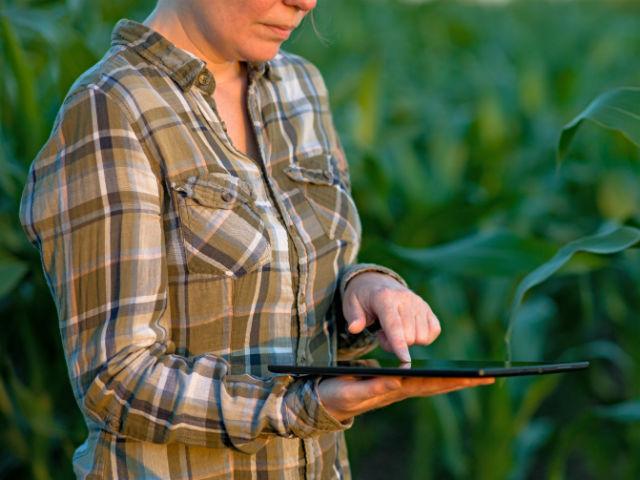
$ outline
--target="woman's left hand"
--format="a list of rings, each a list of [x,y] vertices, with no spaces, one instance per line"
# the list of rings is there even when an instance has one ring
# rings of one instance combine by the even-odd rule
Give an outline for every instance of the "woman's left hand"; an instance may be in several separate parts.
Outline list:
[[[401,361],[410,362],[409,346],[415,344],[427,345],[433,342],[441,332],[440,323],[427,303],[419,296],[388,275],[375,272],[365,272],[355,276],[348,282],[343,300],[343,313],[348,325],[349,333],[358,334],[366,327],[378,320],[382,329],[379,333],[380,346],[387,351],[393,351]]]

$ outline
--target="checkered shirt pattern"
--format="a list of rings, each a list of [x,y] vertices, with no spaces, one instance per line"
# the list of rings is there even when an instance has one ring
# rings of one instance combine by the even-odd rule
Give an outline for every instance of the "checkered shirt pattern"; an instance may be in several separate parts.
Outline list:
[[[348,280],[362,271],[379,271],[404,280],[383,266],[355,263],[361,236],[360,220],[350,192],[348,166],[332,121],[326,89],[319,71],[305,59],[281,50],[271,61],[249,63],[248,109],[261,155],[257,162],[234,147],[214,102],[215,79],[204,62],[140,23],[122,19],[113,30],[112,44],[105,56],[76,81],[65,98],[49,139],[31,165],[19,213],[25,232],[41,253],[43,270],[54,299],[72,388],[88,427],[88,438],[74,453],[74,469],[78,478],[109,479],[247,479],[350,478],[344,432],[354,421],[339,422],[324,409],[317,394],[318,379],[269,373],[268,363],[307,363],[357,357],[376,346],[374,333],[347,334],[340,303]]]

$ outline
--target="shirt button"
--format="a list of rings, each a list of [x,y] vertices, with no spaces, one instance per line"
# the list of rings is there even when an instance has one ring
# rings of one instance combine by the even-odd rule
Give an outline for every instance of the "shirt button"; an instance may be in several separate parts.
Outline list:
[[[211,81],[211,77],[209,73],[205,72],[203,72],[198,75],[197,80],[198,84],[205,87],[209,85]]]
[[[225,271],[224,273],[227,277],[231,277],[233,276],[233,272],[229,270]]]
[[[107,428],[111,429],[113,431],[117,431],[119,428],[119,424],[118,420],[110,415],[107,415],[104,419],[104,423],[106,424]]]

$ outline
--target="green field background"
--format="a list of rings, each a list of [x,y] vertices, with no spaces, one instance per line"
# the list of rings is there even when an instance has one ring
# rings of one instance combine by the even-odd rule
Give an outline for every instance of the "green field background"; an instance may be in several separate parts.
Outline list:
[[[622,86],[640,86],[640,1],[560,1],[526,0],[509,2],[350,0],[319,0],[314,28],[309,18],[283,47],[313,61],[326,76],[335,121],[350,162],[354,194],[363,221],[364,237],[359,261],[373,261],[394,267],[431,305],[443,324],[443,334],[432,347],[414,349],[414,355],[454,358],[505,358],[509,347],[514,359],[591,360],[592,367],[584,373],[499,381],[493,386],[427,399],[414,399],[359,417],[347,436],[355,479],[639,479],[640,470],[640,254],[634,249],[611,255],[577,254],[550,278],[528,292],[519,308],[510,310],[518,282],[573,240],[624,225],[637,228],[640,221],[639,148],[621,134],[587,124],[579,131],[565,161],[559,166],[555,152],[562,127],[601,93]],[[151,0],[0,0],[0,479],[72,479],[70,460],[86,431],[70,389],[53,304],[42,275],[38,253],[27,243],[16,218],[27,167],[46,139],[59,105],[73,80],[105,53],[113,24],[122,17],[144,20]],[[515,322],[509,345],[505,340],[509,318]]]

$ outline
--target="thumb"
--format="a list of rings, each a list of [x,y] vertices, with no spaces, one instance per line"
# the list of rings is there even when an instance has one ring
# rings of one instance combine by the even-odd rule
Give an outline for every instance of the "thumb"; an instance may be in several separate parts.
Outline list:
[[[353,294],[350,299],[343,304],[343,314],[347,323],[349,332],[353,334],[359,333],[366,327],[366,316],[362,307],[356,297]]]

